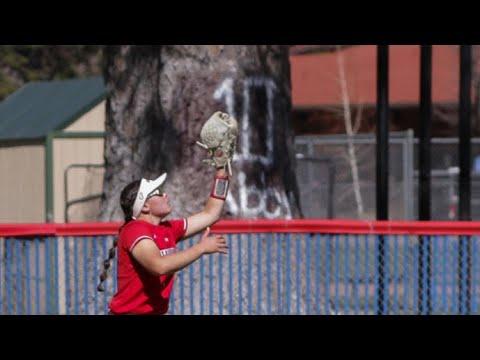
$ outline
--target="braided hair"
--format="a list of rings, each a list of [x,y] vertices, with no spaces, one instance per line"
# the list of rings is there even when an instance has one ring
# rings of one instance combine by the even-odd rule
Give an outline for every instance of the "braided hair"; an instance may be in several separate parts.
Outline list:
[[[120,233],[124,226],[133,220],[132,208],[138,192],[140,185],[141,180],[135,180],[129,184],[122,190],[120,198],[120,204],[124,214],[124,224],[120,227],[119,232]],[[100,282],[97,287],[97,291],[101,292],[105,291],[103,284],[108,277],[108,271],[111,265],[111,261],[115,258],[117,243],[118,245],[118,236],[114,241],[111,248],[109,249],[108,258],[103,261],[103,271],[100,275]]]

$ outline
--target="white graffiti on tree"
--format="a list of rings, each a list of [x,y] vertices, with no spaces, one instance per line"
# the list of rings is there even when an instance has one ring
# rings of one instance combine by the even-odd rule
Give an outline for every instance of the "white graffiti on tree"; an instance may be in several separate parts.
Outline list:
[[[243,80],[243,113],[241,117],[237,116],[235,109],[234,81],[231,77],[224,80],[214,93],[214,99],[220,101],[224,101],[228,112],[238,119],[241,119],[241,130],[239,135],[240,147],[240,153],[234,154],[234,161],[259,162],[265,166],[270,166],[273,164],[274,146],[274,104],[277,88],[275,82],[271,78],[260,76],[255,76]],[[247,186],[245,173],[241,170],[237,172],[238,195],[238,202],[231,193],[227,200],[227,204],[231,213],[235,216],[256,217],[263,216],[267,218],[274,218],[284,215],[287,219],[291,218],[291,212],[288,200],[286,194],[274,188],[266,187],[265,174],[261,174],[261,188],[254,185]],[[251,145],[250,112],[251,100],[250,95],[253,88],[264,88],[266,92],[266,104],[267,108],[266,125],[266,152],[264,155],[251,153]],[[269,198],[274,199],[277,205],[274,209],[269,209],[267,205]],[[256,205],[249,205],[249,199],[253,201]]]

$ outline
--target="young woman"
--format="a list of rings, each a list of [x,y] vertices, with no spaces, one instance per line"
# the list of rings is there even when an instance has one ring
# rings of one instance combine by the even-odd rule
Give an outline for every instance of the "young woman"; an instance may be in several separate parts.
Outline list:
[[[202,211],[187,218],[165,221],[163,220],[172,211],[168,195],[163,192],[162,187],[166,179],[166,173],[153,181],[142,179],[128,184],[121,193],[120,202],[126,220],[120,230],[118,239],[109,253],[109,257],[104,263],[104,270],[100,277],[99,291],[103,291],[103,283],[107,277],[107,271],[115,254],[115,246],[118,246],[118,288],[109,305],[110,313],[115,315],[128,314],[165,314],[168,310],[169,297],[174,283],[174,274],[192,263],[204,255],[216,253],[227,254],[227,246],[224,237],[217,235],[210,235],[209,227],[219,219],[228,192],[229,178],[224,169],[217,169],[211,193]],[[176,251],[176,242],[187,238],[206,229],[197,245],[182,251]]]

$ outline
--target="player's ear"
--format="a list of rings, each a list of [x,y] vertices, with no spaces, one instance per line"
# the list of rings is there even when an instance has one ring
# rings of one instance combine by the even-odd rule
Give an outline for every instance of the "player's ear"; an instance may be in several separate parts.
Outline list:
[[[143,213],[148,213],[150,212],[150,208],[149,201],[148,199],[144,204],[141,211]]]

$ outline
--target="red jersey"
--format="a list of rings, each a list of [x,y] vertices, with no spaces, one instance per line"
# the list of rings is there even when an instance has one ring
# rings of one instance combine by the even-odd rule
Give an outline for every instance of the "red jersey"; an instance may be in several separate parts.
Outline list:
[[[157,276],[150,273],[139,263],[135,259],[131,253],[136,244],[143,239],[150,239],[154,241],[163,256],[175,252],[177,242],[184,236],[187,226],[186,219],[162,222],[157,226],[141,220],[130,221],[120,231],[118,243],[118,268],[117,272],[118,288],[109,305],[112,314],[165,314],[168,310],[168,303],[174,280],[174,274]]]

